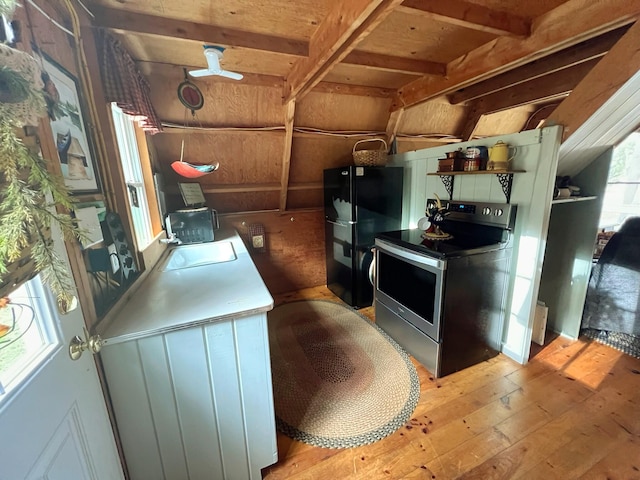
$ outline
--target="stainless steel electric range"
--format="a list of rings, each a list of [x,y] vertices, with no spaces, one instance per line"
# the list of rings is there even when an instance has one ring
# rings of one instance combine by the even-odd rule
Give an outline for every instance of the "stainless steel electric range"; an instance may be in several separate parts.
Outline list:
[[[512,254],[511,235],[515,220],[516,206],[508,204],[465,202],[450,202],[445,204],[448,212],[441,226],[442,230],[453,236],[448,240],[425,238],[425,231],[418,229],[387,232],[376,235],[375,322],[438,378],[491,358],[500,351],[505,314],[506,293],[508,284],[510,260]],[[427,209],[431,208],[436,200],[428,200]]]

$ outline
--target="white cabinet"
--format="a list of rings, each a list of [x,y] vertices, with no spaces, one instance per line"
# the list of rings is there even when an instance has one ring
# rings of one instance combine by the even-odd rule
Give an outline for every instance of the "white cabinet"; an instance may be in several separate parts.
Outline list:
[[[116,422],[131,480],[240,480],[261,478],[260,469],[277,462],[277,455],[274,411],[267,326],[267,312],[273,308],[273,300],[237,232],[220,230],[216,234],[217,242],[201,246],[216,249],[224,242],[232,242],[235,260],[166,271],[162,258],[150,274],[99,332],[105,340],[101,355]]]
[[[266,312],[191,327],[106,346],[101,354],[129,473],[132,480],[158,480],[261,479],[260,469],[277,462],[277,455]]]

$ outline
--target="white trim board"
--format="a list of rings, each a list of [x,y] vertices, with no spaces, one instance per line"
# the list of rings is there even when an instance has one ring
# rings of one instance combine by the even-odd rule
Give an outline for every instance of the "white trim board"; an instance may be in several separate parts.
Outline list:
[[[640,70],[632,77],[617,91],[582,125],[560,146],[558,168],[558,175],[568,175],[572,176],[578,173],[599,156],[610,146],[615,145],[639,127],[640,121]]]

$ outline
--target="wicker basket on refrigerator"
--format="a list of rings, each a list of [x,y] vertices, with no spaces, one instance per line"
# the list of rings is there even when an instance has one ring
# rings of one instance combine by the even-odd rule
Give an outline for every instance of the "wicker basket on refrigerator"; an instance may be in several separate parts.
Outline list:
[[[355,166],[382,166],[386,165],[387,159],[387,142],[383,139],[373,138],[375,139],[364,139],[359,141],[354,144],[352,153]],[[382,146],[382,149],[372,150],[366,149],[356,150],[357,146],[366,142],[381,142]]]

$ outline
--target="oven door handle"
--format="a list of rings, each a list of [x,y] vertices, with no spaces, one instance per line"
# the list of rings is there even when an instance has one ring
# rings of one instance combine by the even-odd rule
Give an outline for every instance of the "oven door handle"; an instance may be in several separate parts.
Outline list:
[[[426,265],[441,270],[446,270],[446,263],[445,261],[417,253],[412,252],[408,250],[381,239],[375,239],[375,246],[381,251],[390,253],[400,258],[408,260],[420,265]]]

